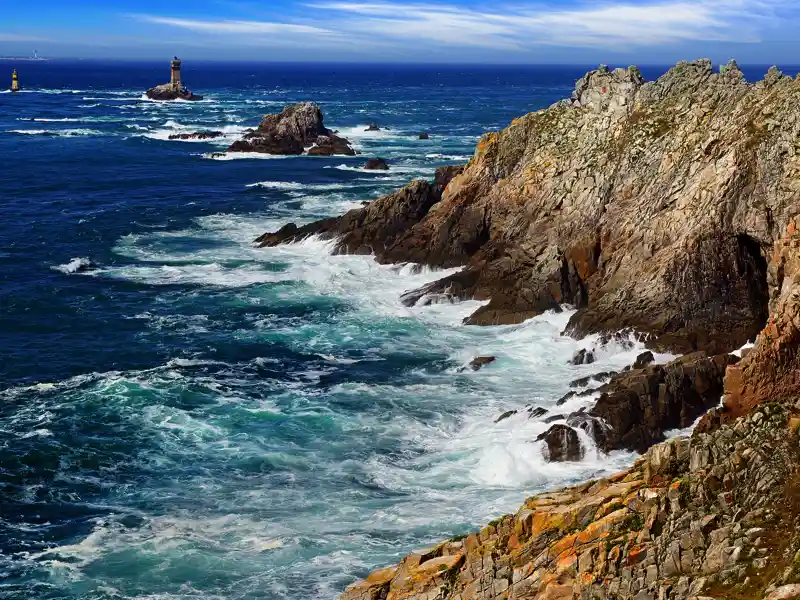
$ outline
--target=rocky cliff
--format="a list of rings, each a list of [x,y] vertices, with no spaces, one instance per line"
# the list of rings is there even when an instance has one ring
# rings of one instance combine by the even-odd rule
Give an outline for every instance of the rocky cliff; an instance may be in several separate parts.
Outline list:
[[[476,298],[491,301],[468,319],[473,324],[514,323],[568,303],[580,309],[568,328],[575,334],[631,328],[650,335],[650,345],[677,350],[729,351],[754,338],[766,323],[769,302],[768,257],[790,218],[797,214],[800,166],[800,83],[774,69],[758,84],[747,84],[734,62],[715,74],[709,60],[677,64],[657,81],[644,82],[637,68],[592,71],[579,81],[571,99],[518,119],[502,131],[483,136],[466,168],[448,184],[440,199],[423,210],[408,211],[402,205],[407,194],[399,193],[380,201],[385,210],[405,218],[390,238],[385,238],[369,207],[320,224],[263,238],[262,243],[281,243],[312,232],[342,239],[338,251],[372,253],[382,262],[416,262],[445,267],[465,265],[464,270],[406,296],[408,304],[427,297]]]
[[[371,253],[384,262],[410,261],[439,266],[464,266],[463,271],[403,296],[407,303],[474,297],[490,301],[468,319],[473,324],[512,323],[567,303],[579,308],[569,323],[572,335],[633,329],[654,347],[693,352],[667,365],[639,365],[604,384],[594,408],[565,416],[543,440],[561,458],[580,459],[574,427],[586,430],[602,449],[626,448],[646,452],[629,470],[609,478],[529,498],[517,513],[500,518],[478,532],[409,555],[398,565],[379,570],[344,591],[343,600],[769,599],[800,598],[800,233],[800,83],[771,68],[763,81],[748,85],[734,62],[715,74],[708,60],[678,64],[655,82],[644,82],[637,68],[592,71],[578,82],[571,99],[518,119],[503,131],[484,135],[467,166],[440,170],[434,183],[418,181],[357,211],[299,228],[291,224],[256,241],[264,247],[315,235],[337,239],[337,252]],[[705,415],[692,437],[661,442],[666,428],[688,425],[722,397],[724,403]],[[740,362],[727,353],[750,339],[756,342]]]
[[[341,600],[570,600],[575,599],[668,600],[728,598],[773,600],[800,597],[800,459],[797,408],[770,404],[712,433],[672,440],[652,447],[631,469],[603,479],[529,498],[515,514],[503,516],[477,532],[406,556],[399,565],[377,571],[345,590]]]

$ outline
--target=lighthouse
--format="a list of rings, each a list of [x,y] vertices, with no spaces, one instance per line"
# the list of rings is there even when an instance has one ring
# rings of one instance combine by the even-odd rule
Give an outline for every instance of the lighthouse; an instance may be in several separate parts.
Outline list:
[[[12,73],[12,77],[11,90],[13,92],[18,92],[20,89],[17,70],[15,68]]]
[[[177,90],[182,87],[180,71],[181,67],[181,61],[176,55],[171,62],[171,78],[170,83],[173,88]]]

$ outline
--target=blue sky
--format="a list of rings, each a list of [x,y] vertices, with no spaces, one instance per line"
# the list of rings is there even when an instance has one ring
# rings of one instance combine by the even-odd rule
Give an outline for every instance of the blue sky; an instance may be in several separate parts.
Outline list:
[[[35,47],[42,55],[57,57],[159,59],[177,53],[185,59],[206,60],[414,62],[550,63],[608,63],[665,64],[681,59],[709,57],[720,63],[734,57],[741,63],[800,64],[800,2],[796,0],[627,0],[590,1],[562,0],[545,3],[460,0],[390,1],[370,0],[106,0],[1,0],[0,56],[30,55]]]

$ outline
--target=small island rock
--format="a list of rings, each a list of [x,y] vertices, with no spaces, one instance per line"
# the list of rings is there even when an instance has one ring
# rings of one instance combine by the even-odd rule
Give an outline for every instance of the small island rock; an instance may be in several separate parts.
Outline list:
[[[366,170],[388,170],[389,168],[388,162],[384,159],[379,157],[377,158],[371,158],[367,160],[363,168]]]

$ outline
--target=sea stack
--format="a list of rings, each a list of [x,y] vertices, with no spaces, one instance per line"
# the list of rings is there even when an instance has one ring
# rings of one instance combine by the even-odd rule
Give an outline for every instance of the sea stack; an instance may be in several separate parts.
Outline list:
[[[12,92],[16,92],[20,91],[18,76],[16,69],[14,69],[12,73],[11,93]]]
[[[147,90],[146,94],[149,99],[166,101],[169,100],[187,100],[192,101],[203,100],[202,96],[194,94],[182,84],[180,71],[181,67],[181,61],[176,55],[171,62],[171,73],[170,82],[156,86]]]

